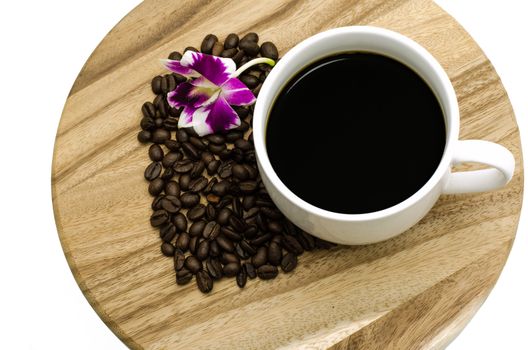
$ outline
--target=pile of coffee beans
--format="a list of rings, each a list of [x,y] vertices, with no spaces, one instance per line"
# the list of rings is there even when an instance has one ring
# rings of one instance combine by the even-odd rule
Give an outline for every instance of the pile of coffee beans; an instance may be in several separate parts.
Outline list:
[[[180,83],[186,80],[183,76],[174,73],[154,77],[151,86],[156,98],[151,102],[145,102],[141,109],[143,117],[140,122],[139,142],[150,144],[148,152],[151,163],[145,168],[144,177],[149,182],[148,191],[154,198],[152,205],[151,225],[159,230],[162,255],[173,258],[177,284],[182,285],[189,283],[195,275],[198,289],[206,294],[211,291],[215,281],[224,277],[234,277],[238,286],[243,289],[248,279],[260,278],[266,280],[275,278],[281,270],[286,273],[296,269],[299,254],[318,248],[327,249],[334,245],[310,235],[292,224],[273,204],[262,182],[257,168],[251,128],[253,107],[233,107],[242,121],[240,126],[225,133],[199,137],[192,128],[178,129],[178,120],[181,110],[168,106],[166,95]],[[232,58],[239,67],[253,58],[261,56],[278,60],[278,51],[275,45],[269,41],[258,45],[259,38],[256,33],[249,33],[241,38],[235,34],[229,34],[222,44],[214,34],[205,36],[200,48],[201,52],[218,56]],[[245,72],[239,77],[257,97],[261,86],[271,69],[269,65],[258,65]],[[173,51],[168,58],[179,60],[183,54]],[[193,47],[187,47],[184,52],[188,50],[199,51]]]

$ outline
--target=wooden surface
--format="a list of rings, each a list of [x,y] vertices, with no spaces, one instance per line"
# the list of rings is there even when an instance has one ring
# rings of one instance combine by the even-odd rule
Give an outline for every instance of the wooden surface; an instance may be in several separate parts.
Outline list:
[[[106,324],[131,348],[166,349],[256,349],[289,348],[376,349],[443,348],[458,334],[489,294],[505,262],[515,235],[521,205],[523,173],[519,135],[509,100],[494,69],[473,40],[453,19],[430,1],[347,0],[185,1],[147,0],[128,15],[110,32],[85,65],[68,98],[57,134],[52,181],[55,214],[59,233],[66,257],[83,293]],[[409,36],[430,50],[448,72],[457,92],[461,110],[461,139],[475,138],[499,142],[512,150],[516,158],[516,174],[507,188],[493,193],[443,196],[430,213],[415,227],[395,239],[369,246],[345,247],[303,255],[295,274],[280,274],[275,281],[252,281],[241,291],[231,279],[216,283],[212,294],[203,296],[193,284],[182,287],[176,286],[172,260],[160,255],[158,234],[149,226],[150,200],[142,173],[147,161],[147,148],[136,141],[141,103],[153,97],[149,85],[150,79],[163,71],[158,61],[174,49],[180,50],[189,45],[199,46],[202,37],[211,31],[222,38],[231,31],[242,33],[253,30],[259,33],[262,41],[274,40],[282,54],[304,38],[326,29],[353,24],[371,24],[395,30]]]

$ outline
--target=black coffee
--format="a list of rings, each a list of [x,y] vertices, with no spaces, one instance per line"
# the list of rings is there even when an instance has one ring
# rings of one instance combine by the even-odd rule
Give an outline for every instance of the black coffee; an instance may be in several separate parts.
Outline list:
[[[274,103],[269,118],[266,137],[267,152],[273,168],[286,186],[302,199],[320,208],[335,212],[352,214],[372,212],[390,207],[408,198],[420,189],[430,178],[439,164],[444,149],[446,135],[444,118],[440,105],[431,89],[417,73],[398,61],[381,55],[365,53],[351,53],[328,57],[309,66],[296,75],[284,88]]]

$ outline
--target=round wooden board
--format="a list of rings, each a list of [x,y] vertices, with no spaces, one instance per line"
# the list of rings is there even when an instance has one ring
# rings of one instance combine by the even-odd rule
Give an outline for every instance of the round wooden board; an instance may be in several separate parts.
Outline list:
[[[421,0],[321,0],[215,1],[147,0],[125,17],[105,38],[83,68],[66,103],[58,131],[54,156],[52,186],[56,222],[65,254],[78,284],[95,310],[116,335],[131,348],[168,349],[253,349],[443,348],[457,335],[477,310],[493,287],[505,262],[515,235],[521,206],[523,174],[519,134],[508,97],[491,64],[469,35],[447,14],[432,2]],[[304,254],[294,274],[282,274],[274,281],[252,281],[241,291],[232,280],[220,281],[210,295],[202,295],[193,284],[182,287],[176,286],[172,260],[160,255],[158,233],[149,225],[150,201],[142,171],[147,163],[147,148],[136,141],[141,103],[153,98],[149,83],[152,77],[163,72],[158,60],[189,45],[198,46],[203,36],[211,31],[223,39],[229,32],[257,31],[264,40],[276,41],[282,54],[302,39],[329,28],[359,24],[376,25],[401,32],[423,45],[437,58],[449,74],[457,92],[461,111],[461,139],[485,139],[503,144],[515,154],[517,168],[512,182],[503,190],[482,194],[443,196],[428,215],[417,225],[395,239],[369,246],[344,247]]]

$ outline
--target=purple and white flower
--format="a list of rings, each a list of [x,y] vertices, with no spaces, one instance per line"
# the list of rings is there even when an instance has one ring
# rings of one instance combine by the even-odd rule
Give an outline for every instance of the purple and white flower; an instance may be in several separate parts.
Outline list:
[[[187,82],[180,83],[175,90],[168,93],[167,98],[169,105],[173,107],[183,107],[178,126],[182,128],[191,127],[201,136],[234,128],[240,125],[241,121],[231,105],[240,106],[253,104],[256,99],[252,92],[237,77],[246,69],[256,64],[263,63],[274,65],[274,61],[267,58],[257,58],[245,64],[237,70],[235,62],[229,58],[225,58],[189,51],[185,53],[180,61],[174,60],[164,60],[165,67],[171,71],[188,78]]]

